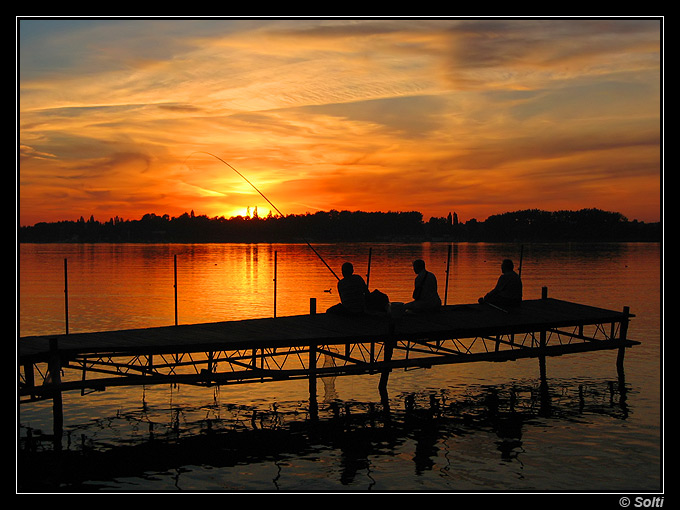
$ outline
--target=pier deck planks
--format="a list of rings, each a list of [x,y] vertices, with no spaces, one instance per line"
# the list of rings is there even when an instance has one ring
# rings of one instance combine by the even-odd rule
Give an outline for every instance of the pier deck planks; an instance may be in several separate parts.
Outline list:
[[[18,364],[45,361],[49,357],[50,339],[56,338],[61,355],[99,354],[144,354],[263,348],[381,341],[391,338],[397,340],[463,338],[487,335],[518,333],[565,327],[623,321],[627,316],[623,313],[560,300],[546,298],[524,301],[520,307],[503,312],[488,305],[476,304],[449,305],[436,312],[417,315],[405,315],[393,320],[394,332],[390,338],[390,322],[386,316],[372,315],[351,318],[328,314],[305,315],[135,329],[113,331],[20,337],[18,344]]]

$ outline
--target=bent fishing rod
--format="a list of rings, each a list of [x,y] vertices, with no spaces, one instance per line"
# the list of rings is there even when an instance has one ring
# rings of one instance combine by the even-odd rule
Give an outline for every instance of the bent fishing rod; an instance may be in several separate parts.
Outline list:
[[[282,218],[284,217],[283,213],[251,182],[240,172],[230,164],[221,158],[211,153],[204,151],[197,151],[189,155],[201,153],[211,156],[218,160],[230,168],[237,174],[265,199]],[[303,238],[308,247],[312,250],[338,281],[340,279],[334,271],[312,245],[309,241]]]

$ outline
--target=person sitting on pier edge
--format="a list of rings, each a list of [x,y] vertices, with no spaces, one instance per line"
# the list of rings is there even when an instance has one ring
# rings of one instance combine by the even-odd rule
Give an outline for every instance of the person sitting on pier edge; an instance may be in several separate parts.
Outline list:
[[[437,280],[434,274],[426,270],[425,263],[422,259],[418,259],[413,262],[413,269],[417,276],[415,277],[413,296],[412,294],[413,301],[405,304],[404,309],[408,311],[417,312],[440,309],[442,303],[437,288]]]
[[[369,293],[367,285],[361,276],[353,273],[353,265],[349,262],[345,262],[342,266],[342,272],[343,278],[338,281],[337,288],[341,302],[329,308],[326,313],[335,313],[347,315],[363,314],[366,310],[366,299]]]
[[[514,270],[514,265],[511,259],[506,259],[502,261],[501,268],[502,273],[498,280],[495,288],[487,293],[483,298],[479,298],[479,303],[489,303],[497,306],[504,307],[520,306],[522,299],[522,282],[520,277]]]

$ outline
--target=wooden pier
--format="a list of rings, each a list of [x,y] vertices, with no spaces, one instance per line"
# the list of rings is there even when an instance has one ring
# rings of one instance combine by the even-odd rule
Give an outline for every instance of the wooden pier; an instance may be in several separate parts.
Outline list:
[[[18,340],[19,403],[49,398],[54,400],[55,429],[59,429],[61,421],[61,394],[65,391],[99,391],[115,386],[179,383],[201,385],[221,385],[309,378],[310,400],[315,403],[317,377],[373,373],[380,374],[379,390],[385,391],[390,370],[480,361],[499,362],[538,357],[541,376],[545,378],[545,357],[612,349],[618,350],[617,367],[622,374],[625,349],[640,343],[626,338],[631,315],[627,307],[620,312],[549,298],[545,287],[541,299],[523,301],[520,307],[504,310],[485,304],[449,305],[435,312],[394,317],[383,314],[350,317],[315,313],[315,301],[311,300],[310,315],[255,319],[113,331],[22,337]]]

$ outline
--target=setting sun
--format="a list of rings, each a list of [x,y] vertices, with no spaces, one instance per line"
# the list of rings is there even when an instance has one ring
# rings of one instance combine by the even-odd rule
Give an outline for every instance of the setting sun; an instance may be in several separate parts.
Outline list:
[[[222,215],[226,218],[228,218],[240,216],[244,218],[266,218],[269,213],[269,209],[259,206],[246,206],[248,207],[234,209]]]

